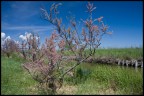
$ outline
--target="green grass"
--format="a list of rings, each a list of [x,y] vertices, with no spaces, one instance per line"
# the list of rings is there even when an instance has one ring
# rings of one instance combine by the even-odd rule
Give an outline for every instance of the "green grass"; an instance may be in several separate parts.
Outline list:
[[[34,94],[33,90],[36,91],[34,90],[36,83],[27,72],[23,70],[21,66],[22,64],[23,62],[24,64],[24,60],[22,59],[13,58],[1,57],[2,60],[1,65],[2,72],[1,75],[1,94],[8,95],[8,94],[17,95],[22,94],[20,95],[27,94]]]
[[[111,48],[107,49],[96,49],[95,57],[97,58],[104,57],[118,58],[123,59],[142,59],[143,57],[143,48]],[[71,56],[69,55],[75,55],[70,51],[65,51],[65,55]],[[87,49],[86,51],[88,51]]]
[[[85,63],[81,65],[76,69],[78,70],[80,69],[84,71],[82,73],[78,71],[77,74],[81,74],[81,77],[77,76],[78,77],[74,77],[71,81],[68,82],[73,82],[73,86],[74,84],[76,86],[78,90],[77,90],[76,94],[124,94],[139,94],[139,95],[143,93],[143,73],[141,68],[137,69],[137,71],[133,68],[128,68],[117,66],[104,65],[98,64],[88,64]],[[89,72],[88,76],[83,74],[87,74],[85,71]]]
[[[93,64],[83,63],[75,69],[75,73],[76,72],[74,77],[70,77],[66,76],[64,84],[64,87],[60,89],[65,90],[64,93],[65,94],[115,94],[123,94],[121,95],[128,94],[136,94],[141,95],[143,92],[143,68],[139,68],[136,70],[132,67],[126,67],[110,65],[98,64]],[[37,88],[37,82],[34,81],[28,73],[28,72],[23,69],[21,65],[26,61],[18,57],[17,54],[13,54],[11,58],[8,58],[4,56],[1,57],[1,67],[2,71],[1,72],[1,94],[8,95],[10,94],[15,95],[20,95],[39,94],[36,88]],[[125,48],[123,49],[98,49],[97,52],[97,56],[101,57],[105,56],[109,57],[111,56],[121,58],[139,58],[143,57],[143,52],[142,48]]]
[[[98,57],[110,57],[114,58],[129,59],[138,59],[143,58],[143,48],[112,48],[110,49],[97,49],[96,54],[95,56]]]

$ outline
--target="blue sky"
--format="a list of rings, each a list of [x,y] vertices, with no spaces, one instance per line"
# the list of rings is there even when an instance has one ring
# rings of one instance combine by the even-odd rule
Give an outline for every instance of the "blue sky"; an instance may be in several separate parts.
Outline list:
[[[111,1],[91,1],[96,7],[96,9],[93,14],[93,18],[97,18],[101,16],[104,16],[103,21],[110,27],[109,31],[110,30],[114,31],[112,35],[105,35],[103,38],[102,42],[101,47],[107,48],[113,47],[117,48],[124,47],[129,47],[133,46],[134,47],[138,46],[138,47],[143,45],[143,6],[142,1],[115,1],[117,2]],[[2,1],[1,4],[1,32],[5,32],[6,36],[11,36],[11,38],[17,40],[21,40],[18,38],[20,34],[24,35],[26,31],[27,32],[33,31],[38,32],[41,38],[41,42],[44,42],[45,38],[50,36],[50,35],[53,30],[53,26],[45,20],[41,18],[41,13],[40,8],[43,7],[48,10],[50,7],[54,2],[46,1]],[[57,1],[56,3],[62,2],[62,6],[59,6],[58,8],[60,12],[59,16],[63,19],[63,23],[66,25],[70,24],[66,18],[66,17],[71,15],[75,16],[76,21],[80,21],[81,18],[86,19],[88,15],[85,11],[87,10],[86,7],[87,2],[83,1]],[[80,26],[79,28],[79,32],[81,30]]]

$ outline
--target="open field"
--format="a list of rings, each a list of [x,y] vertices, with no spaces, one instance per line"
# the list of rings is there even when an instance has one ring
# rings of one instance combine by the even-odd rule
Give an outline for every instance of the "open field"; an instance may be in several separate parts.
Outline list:
[[[138,69],[133,68],[129,68],[121,66],[107,65],[101,64],[87,63],[83,63],[75,69],[75,73],[73,77],[68,76],[68,74],[65,78],[65,81],[63,86],[60,90],[59,89],[57,94],[98,94],[96,95],[103,94],[135,94],[142,95],[143,93],[143,68],[136,68]],[[10,58],[8,58],[4,56],[1,57],[1,67],[2,71],[1,76],[1,94],[7,95],[8,94],[16,95],[29,94],[40,94],[37,90],[37,82],[34,81],[28,73],[28,72],[24,70],[21,66],[25,61],[15,55]],[[97,56],[107,56],[111,56],[123,58],[127,58],[127,57],[123,57],[127,54],[128,58],[142,58],[143,56],[143,49],[141,48],[127,48],[123,49],[98,49],[97,54]],[[71,55],[68,53],[67,53],[67,54]]]
[[[97,49],[95,54],[95,58],[105,57],[109,57],[113,58],[117,59],[115,58],[126,59],[139,59],[143,58],[143,48],[110,48],[108,49]],[[69,56],[72,55],[72,52],[66,51],[65,50],[65,54]],[[88,51],[87,49],[86,51]]]

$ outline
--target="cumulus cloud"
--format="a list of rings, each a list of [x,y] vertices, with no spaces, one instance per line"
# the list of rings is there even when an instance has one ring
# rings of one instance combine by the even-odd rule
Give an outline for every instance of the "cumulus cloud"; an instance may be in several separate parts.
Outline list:
[[[1,32],[1,37],[2,39],[5,38],[5,33]]]
[[[27,33],[26,31],[25,35],[27,38],[31,38],[29,37],[33,34],[30,33]]]
[[[35,35],[36,40],[40,39],[40,37],[36,36]],[[32,39],[34,38],[32,37],[31,37]]]
[[[5,40],[11,40],[11,37],[9,36],[7,36]]]
[[[5,43],[5,41],[1,41],[1,42],[2,47]]]
[[[40,39],[41,38],[36,36],[36,40]]]
[[[33,37],[31,33],[26,32],[25,35],[20,35],[19,38],[26,41],[28,37],[28,39],[33,39]],[[40,39],[40,37],[36,36],[35,35],[36,40]]]
[[[23,40],[26,40],[26,36],[20,35],[19,38]]]
[[[19,41],[15,41],[16,44],[19,44]]]
[[[20,35],[19,38],[22,39],[23,37],[23,35]]]
[[[19,44],[19,41],[14,40],[15,43],[18,44]]]

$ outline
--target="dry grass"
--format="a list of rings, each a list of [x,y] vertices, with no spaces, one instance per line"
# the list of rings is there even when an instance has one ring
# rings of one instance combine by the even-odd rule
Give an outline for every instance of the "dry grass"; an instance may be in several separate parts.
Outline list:
[[[28,88],[29,92],[28,90],[29,93],[27,94],[32,95],[38,95],[38,89],[36,85],[35,86],[31,86]]]
[[[101,95],[116,95],[116,92],[111,88],[110,88],[103,90],[104,89],[100,90],[99,90],[98,94]]]
[[[76,86],[65,85],[63,86],[58,90],[57,91],[58,94],[70,95],[74,95],[77,90]]]

